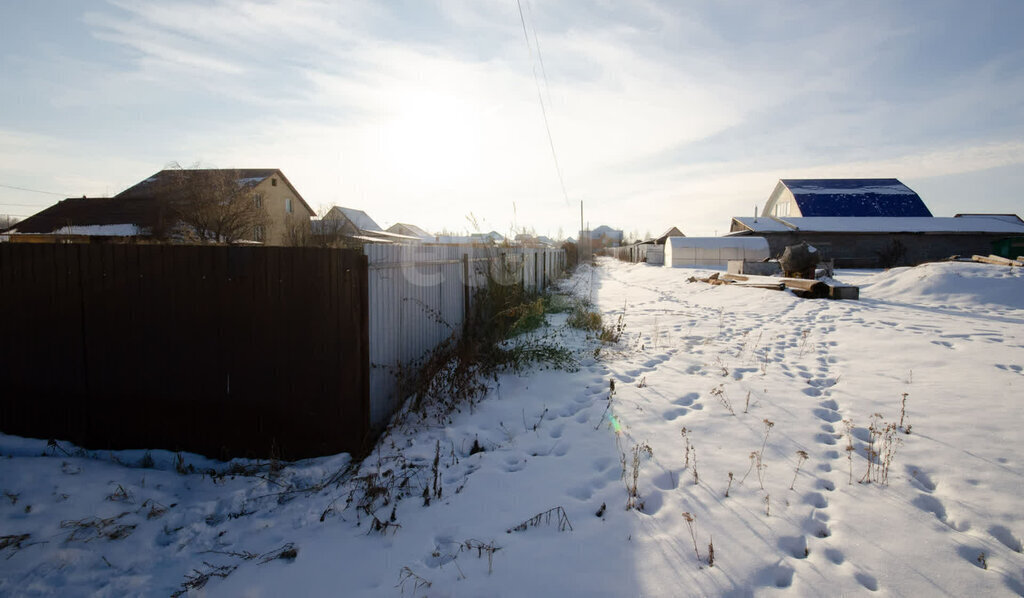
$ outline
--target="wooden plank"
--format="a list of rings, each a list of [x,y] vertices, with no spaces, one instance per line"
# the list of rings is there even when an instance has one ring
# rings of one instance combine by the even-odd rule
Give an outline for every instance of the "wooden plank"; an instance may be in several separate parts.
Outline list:
[[[991,254],[988,256],[973,255],[971,259],[975,262],[997,265],[1008,266],[1024,267],[1024,260],[1018,259],[1019,260],[1014,260]]]
[[[781,284],[793,291],[800,296],[807,298],[821,298],[829,296],[828,285],[820,281],[808,279],[784,278],[733,274],[728,273],[718,276],[719,280],[734,283],[738,282],[757,283],[767,285],[774,285]]]

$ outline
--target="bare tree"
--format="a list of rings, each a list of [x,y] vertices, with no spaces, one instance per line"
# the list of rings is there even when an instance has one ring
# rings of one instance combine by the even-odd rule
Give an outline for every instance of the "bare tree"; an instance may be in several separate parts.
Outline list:
[[[269,222],[269,217],[259,197],[254,193],[252,184],[244,179],[240,171],[232,169],[211,169],[183,168],[173,163],[163,184],[167,186],[167,193],[172,209],[183,227],[182,234],[202,243],[233,243],[243,239],[260,240],[258,231],[265,231]]]
[[[286,219],[285,228],[285,243],[287,246],[300,247],[308,247],[317,246],[320,240],[313,235],[310,222],[308,218],[294,218],[289,215]]]
[[[12,227],[20,221],[20,218],[13,216],[4,214],[0,214],[0,231],[3,231],[7,229]]]

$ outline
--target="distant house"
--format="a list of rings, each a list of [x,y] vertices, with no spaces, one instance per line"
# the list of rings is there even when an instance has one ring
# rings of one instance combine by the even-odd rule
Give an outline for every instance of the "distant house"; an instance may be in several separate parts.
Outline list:
[[[397,223],[387,228],[387,232],[398,234],[411,237],[415,237],[426,243],[433,242],[435,238],[435,236],[415,225],[403,223]]]
[[[958,255],[987,254],[991,252],[993,242],[1011,236],[1024,234],[1024,221],[1012,214],[960,214],[955,217],[934,217],[919,195],[896,179],[782,179],[777,184],[760,216],[732,218],[729,236],[758,236],[768,239],[772,256],[780,256],[786,246],[804,241],[819,249],[822,259],[832,259],[836,267],[885,267],[914,265]]]
[[[673,237],[686,237],[678,228],[673,226],[662,234],[655,238],[648,240],[652,243],[658,245],[665,245],[668,238]]]
[[[487,233],[474,233],[469,235],[437,234],[433,239],[432,243],[443,244],[474,245],[494,245],[504,243],[506,238],[499,233],[493,230]]]
[[[586,241],[589,237],[591,246],[595,248],[600,247],[618,246],[622,244],[623,238],[623,231],[618,229],[614,229],[606,225],[602,225],[592,230],[583,230],[579,231],[579,237],[582,241]]]
[[[321,219],[323,221],[330,221],[356,234],[367,233],[382,232],[383,230],[367,213],[361,210],[337,206],[333,206]]]
[[[975,254],[987,255],[992,252],[993,243],[1007,237],[1024,235],[1024,221],[1013,215],[972,215],[952,217],[756,217],[736,217],[732,219],[730,236],[759,236],[767,239],[773,256],[779,256],[786,246],[805,241],[818,249],[824,259],[833,259],[836,267],[869,268],[912,265],[947,258],[954,255],[969,256]]]
[[[360,245],[366,243],[418,243],[422,241],[418,236],[396,233],[383,230],[366,212],[357,209],[334,206],[320,220],[316,220],[311,223],[314,239],[318,244],[335,245]]]
[[[493,230],[487,233],[475,233],[471,236],[474,243],[487,244],[499,244],[505,242],[506,238],[501,234]]]
[[[110,198],[68,198],[18,223],[11,235],[11,241],[56,240],[86,242],[141,240],[152,242],[252,242],[273,245],[290,245],[296,233],[307,229],[312,210],[278,169],[168,169],[163,170]]]
[[[893,179],[780,179],[761,212],[762,217],[927,217],[933,216],[919,196],[900,181]]]

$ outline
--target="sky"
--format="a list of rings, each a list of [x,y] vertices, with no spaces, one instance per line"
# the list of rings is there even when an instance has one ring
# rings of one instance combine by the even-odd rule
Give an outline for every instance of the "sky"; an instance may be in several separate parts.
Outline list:
[[[689,236],[724,234],[733,216],[750,216],[765,203],[779,178],[896,177],[919,193],[936,217],[965,212],[1024,213],[1024,1],[823,2],[487,0],[419,0],[380,2],[203,0],[0,2],[0,214],[30,215],[67,196],[112,196],[173,162],[223,168],[280,168],[309,205],[321,213],[335,204],[364,210],[382,226],[404,221],[435,232],[531,231],[555,237],[576,235],[582,217],[592,228],[604,223],[641,237],[676,226]]]

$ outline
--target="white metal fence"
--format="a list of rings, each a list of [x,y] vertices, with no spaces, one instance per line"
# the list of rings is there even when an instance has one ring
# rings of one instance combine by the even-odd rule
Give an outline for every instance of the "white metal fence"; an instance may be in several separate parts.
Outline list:
[[[375,431],[382,429],[403,400],[400,387],[403,377],[411,375],[437,347],[460,332],[476,291],[492,281],[498,284],[516,284],[540,292],[565,269],[564,250],[437,245],[392,245],[370,244],[363,248],[368,259],[370,384],[370,426]]]
[[[620,247],[608,247],[603,250],[606,254],[622,261],[632,262],[637,263],[644,262],[654,265],[663,265],[664,261],[664,246],[652,244],[639,244]]]

